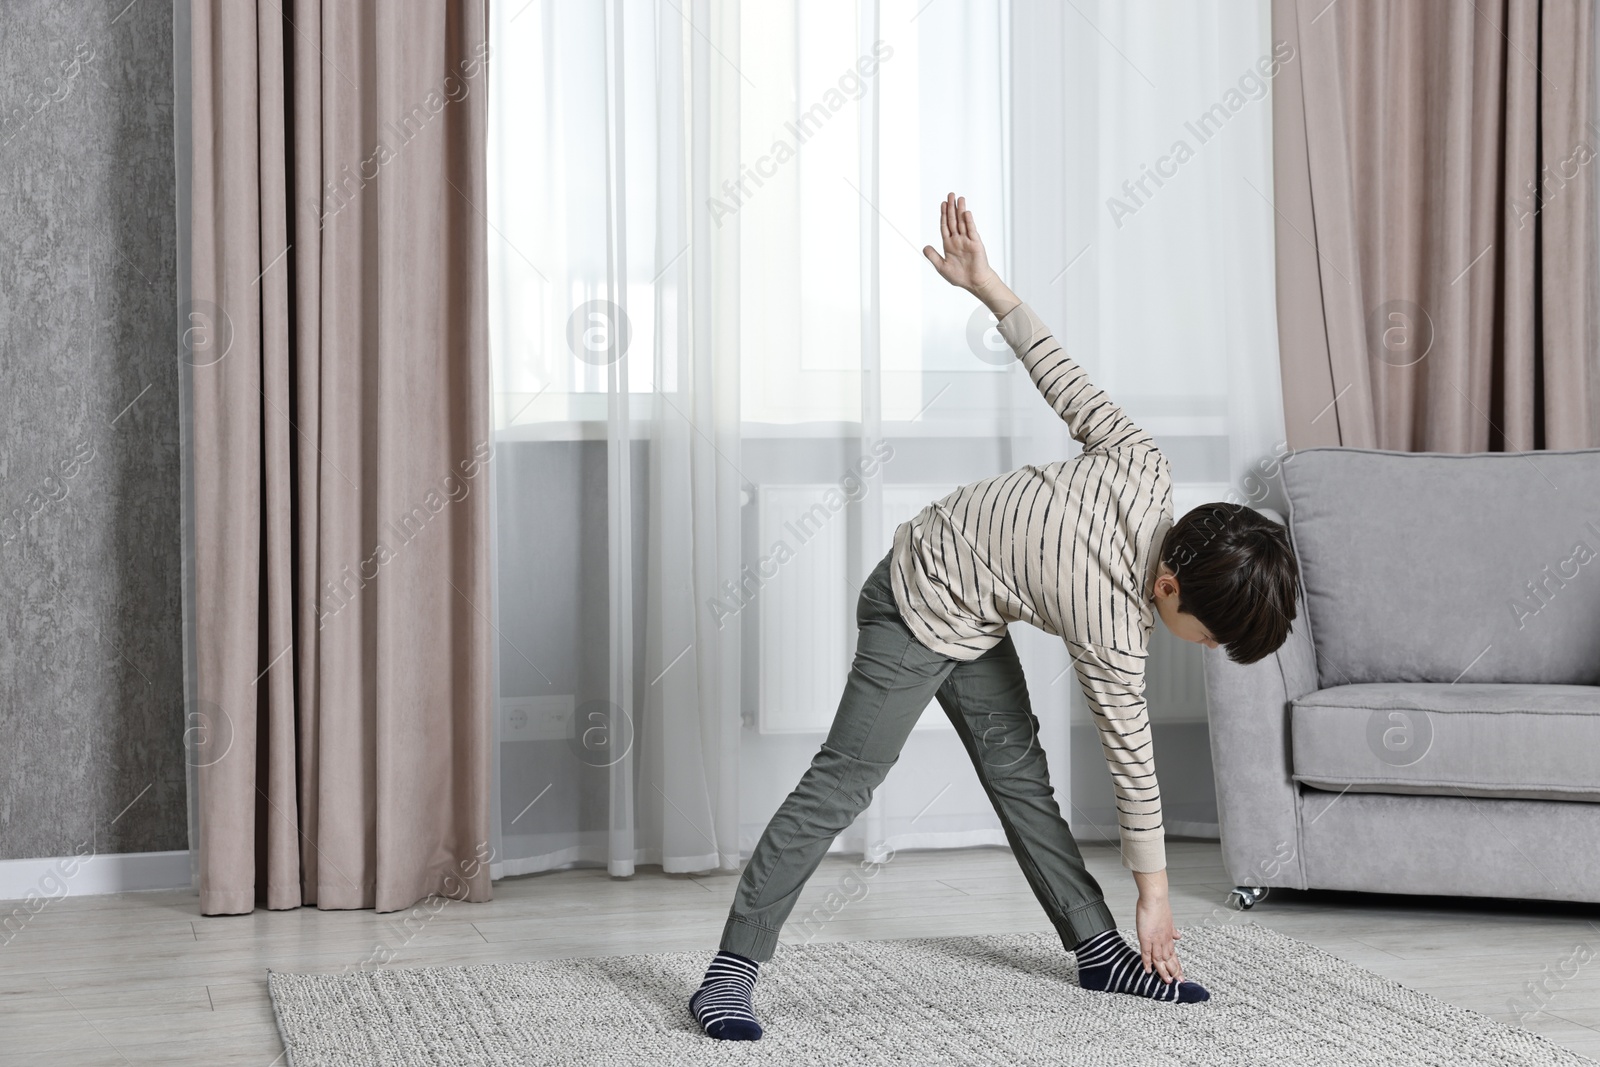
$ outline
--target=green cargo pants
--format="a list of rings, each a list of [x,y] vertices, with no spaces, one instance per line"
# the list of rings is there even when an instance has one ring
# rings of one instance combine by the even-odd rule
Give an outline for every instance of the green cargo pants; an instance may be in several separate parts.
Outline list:
[[[884,557],[864,584],[857,603],[858,646],[830,732],[805,774],[771,819],[741,876],[719,948],[762,962],[773,956],[782,926],[835,837],[852,823],[892,767],[922,710],[935,695],[964,743],[1026,879],[1067,947],[1116,926],[1098,884],[1087,868],[1055,801],[1020,662],[1010,635],[974,661],[960,661],[932,651],[917,640],[900,617],[890,583],[889,556]]]

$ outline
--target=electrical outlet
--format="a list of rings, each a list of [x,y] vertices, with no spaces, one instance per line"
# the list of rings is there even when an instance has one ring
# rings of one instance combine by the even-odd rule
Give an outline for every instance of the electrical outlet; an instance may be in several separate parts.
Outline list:
[[[503,698],[501,702],[501,741],[567,740],[572,735],[572,725],[575,713],[575,697],[571,695]]]

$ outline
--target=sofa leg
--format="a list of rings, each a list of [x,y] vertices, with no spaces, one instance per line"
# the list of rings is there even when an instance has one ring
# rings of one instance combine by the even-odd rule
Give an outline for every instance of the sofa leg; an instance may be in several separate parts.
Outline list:
[[[1268,887],[1257,887],[1237,886],[1228,893],[1226,903],[1235,910],[1248,910],[1266,897],[1269,891]]]

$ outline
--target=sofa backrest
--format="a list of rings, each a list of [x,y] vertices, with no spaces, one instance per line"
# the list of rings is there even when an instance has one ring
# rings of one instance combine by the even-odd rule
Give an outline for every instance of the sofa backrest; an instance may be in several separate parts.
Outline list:
[[[1346,448],[1316,448],[1292,452],[1282,465],[1292,539],[1298,556],[1321,686],[1388,681],[1600,684],[1600,449],[1562,452],[1452,454],[1387,452]]]

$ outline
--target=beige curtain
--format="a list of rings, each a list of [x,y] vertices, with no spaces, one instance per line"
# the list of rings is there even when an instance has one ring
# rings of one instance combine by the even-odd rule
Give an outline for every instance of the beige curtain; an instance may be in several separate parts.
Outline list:
[[[1589,447],[1597,442],[1595,177],[1600,136],[1593,119],[1592,0],[1273,0],[1273,37],[1296,53],[1276,82],[1273,117],[1279,330],[1288,440],[1293,448],[1327,444],[1449,452]]]
[[[295,907],[404,909],[431,893],[476,900],[489,898],[490,666],[485,220],[486,15],[483,1],[236,0],[193,4],[192,308],[188,309],[193,438],[195,670],[199,703],[191,758],[197,766],[201,910],[208,914]]]

